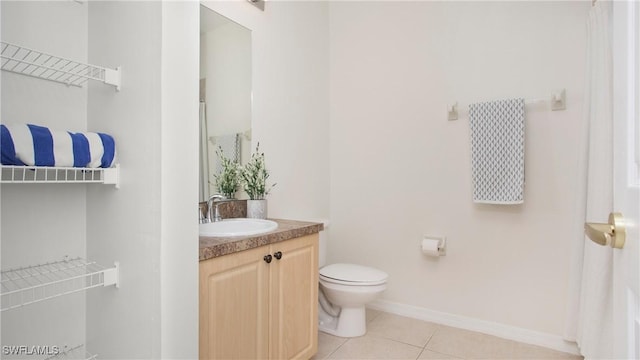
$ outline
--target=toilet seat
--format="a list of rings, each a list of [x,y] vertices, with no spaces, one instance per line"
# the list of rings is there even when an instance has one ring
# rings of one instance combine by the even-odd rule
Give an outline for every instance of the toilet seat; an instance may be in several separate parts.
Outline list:
[[[372,286],[386,283],[388,276],[388,274],[380,270],[373,268],[359,265],[338,263],[326,266],[319,270],[319,276],[321,280],[336,284],[356,286]]]

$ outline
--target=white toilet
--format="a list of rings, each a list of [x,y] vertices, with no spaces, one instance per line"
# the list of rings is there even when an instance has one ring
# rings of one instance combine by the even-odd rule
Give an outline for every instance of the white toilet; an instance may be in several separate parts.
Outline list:
[[[318,329],[329,334],[341,337],[355,337],[364,335],[366,331],[365,305],[375,299],[385,290],[388,276],[385,272],[374,268],[352,264],[333,264],[325,266],[326,241],[326,230],[320,233],[319,250],[319,305],[318,310],[319,318]],[[328,226],[328,222],[324,222],[325,230]]]

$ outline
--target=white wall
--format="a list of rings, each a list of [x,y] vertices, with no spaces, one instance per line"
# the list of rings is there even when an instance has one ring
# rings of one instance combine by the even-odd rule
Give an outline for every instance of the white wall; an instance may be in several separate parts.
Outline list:
[[[297,219],[327,218],[329,213],[329,128],[328,13],[328,2],[320,1],[303,2],[275,1],[267,3],[265,11],[261,11],[245,1],[203,1],[205,6],[252,30],[253,92],[252,143],[260,142],[260,150],[265,152],[267,166],[271,174],[270,180],[278,184],[269,196],[269,217]]]
[[[91,2],[89,15],[90,61],[111,67],[123,66],[123,89],[118,93],[99,84],[91,88],[89,100],[89,121],[106,129],[117,138],[121,172],[121,189],[90,188],[88,200],[88,255],[105,263],[116,260],[120,262],[120,289],[89,292],[87,317],[87,336],[90,349],[105,358],[197,358],[198,320],[198,238],[195,212],[197,202],[198,124],[198,78],[199,8],[198,2]]]
[[[283,2],[266,3],[265,17],[268,25],[254,37],[257,46],[254,76],[254,103],[253,142],[260,141],[261,149],[265,152],[267,164],[271,171],[271,180],[277,184],[269,198],[269,216],[274,217],[298,219],[315,218],[327,218],[329,211],[329,151],[327,139],[329,135],[329,117],[328,24],[328,3],[323,1],[311,2]]]
[[[387,301],[559,336],[562,332],[573,220],[576,177],[584,79],[585,25],[590,2],[330,2],[330,35],[331,123],[330,127],[331,217],[330,261],[348,261],[377,267],[389,273],[388,289],[382,297]],[[526,178],[525,203],[520,206],[472,205],[467,104],[478,101],[515,97],[536,98],[549,96],[557,88],[567,88],[567,111],[550,112],[547,104],[527,107],[526,142]],[[426,258],[419,252],[422,234],[445,235],[449,239],[447,256],[438,259]],[[457,100],[461,106],[461,120],[448,123],[446,106]]]
[[[108,264],[120,261],[120,289],[106,288],[87,292],[87,342],[89,350],[104,358],[159,358],[161,334],[161,277],[162,265],[161,248],[162,144],[161,73],[162,8],[161,2],[89,2],[89,61],[109,67],[122,66],[122,88],[120,92],[100,84],[91,84],[88,107],[89,123],[115,136],[121,168],[120,190],[106,187],[92,187],[88,190],[87,213],[87,256],[101,263]]]
[[[199,312],[198,303],[199,270],[197,259],[199,254],[198,227],[193,214],[194,205],[197,210],[198,196],[198,151],[199,125],[198,119],[199,99],[199,68],[192,65],[198,61],[199,35],[199,3],[195,1],[185,2],[164,2],[162,10],[162,100],[161,203],[161,265],[161,359],[198,359]],[[175,69],[184,69],[180,73]]]
[[[85,257],[86,217],[86,187],[82,185],[27,185],[3,184],[1,201],[2,215],[0,219],[2,270],[63,260],[67,254],[70,258]],[[1,1],[2,11],[2,40],[64,57],[85,61],[87,57],[87,7],[73,2],[23,2]],[[31,123],[62,130],[87,131],[86,109],[87,88],[68,87],[63,84],[45,81],[2,71],[0,75],[2,90],[0,121],[4,124]],[[84,343],[85,335],[85,295],[80,293],[3,312],[1,345],[67,345],[74,346]],[[61,333],[60,328],[68,329]]]

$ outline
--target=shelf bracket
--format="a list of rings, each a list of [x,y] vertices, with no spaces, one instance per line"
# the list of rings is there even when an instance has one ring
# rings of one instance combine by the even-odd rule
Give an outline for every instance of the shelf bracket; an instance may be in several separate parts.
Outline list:
[[[121,89],[121,67],[119,66],[114,69],[105,68],[105,72],[104,81],[107,84],[115,86],[116,91],[120,91]]]
[[[113,268],[106,269],[104,272],[104,287],[113,285],[117,288],[119,288],[119,263],[120,262],[116,261]]]
[[[103,178],[104,184],[114,184],[116,189],[120,189],[120,165],[119,163],[114,165],[116,166],[112,168],[105,168],[103,174]]]

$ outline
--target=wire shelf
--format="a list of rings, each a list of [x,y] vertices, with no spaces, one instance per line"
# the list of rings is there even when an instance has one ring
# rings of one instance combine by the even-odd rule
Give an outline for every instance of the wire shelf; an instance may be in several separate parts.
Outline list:
[[[97,287],[115,285],[117,288],[118,272],[118,263],[111,268],[106,268],[94,262],[90,262],[81,258],[66,259],[62,261],[4,271],[1,274],[0,311],[12,309],[37,302]]]
[[[0,42],[1,56],[2,61],[1,68],[3,70],[73,86],[81,87],[89,80],[94,80],[115,86],[118,91],[120,88],[120,68],[112,69],[87,64],[56,56],[6,42]]]
[[[69,349],[66,345],[59,354],[47,358],[44,360],[92,360],[97,359],[97,354],[92,354],[86,351],[85,345],[79,345]]]
[[[27,166],[12,166],[4,165],[0,167],[0,183],[90,183],[113,184],[119,189],[119,166],[118,164],[113,168],[79,168],[57,167]]]

